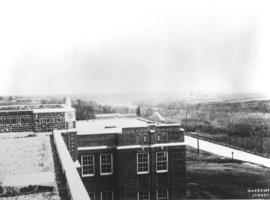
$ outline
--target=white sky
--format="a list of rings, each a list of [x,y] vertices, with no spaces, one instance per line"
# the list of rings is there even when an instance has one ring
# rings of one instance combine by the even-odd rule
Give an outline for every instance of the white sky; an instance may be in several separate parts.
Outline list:
[[[267,1],[198,1],[159,1],[155,0],[147,1],[103,1],[0,1],[0,95],[67,94],[130,92],[189,91],[244,92],[264,92],[270,95],[270,70],[269,66],[270,34],[270,27]]]

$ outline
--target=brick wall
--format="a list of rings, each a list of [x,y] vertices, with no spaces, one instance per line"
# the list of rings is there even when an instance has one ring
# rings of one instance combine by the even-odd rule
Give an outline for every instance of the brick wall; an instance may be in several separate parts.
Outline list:
[[[113,134],[109,133],[111,134],[100,134],[82,135],[78,135],[78,146],[81,147],[98,146],[106,145],[109,146],[114,146],[118,145],[118,134]]]
[[[168,146],[149,148],[149,145],[161,143],[167,143],[184,142],[184,134],[180,130],[180,126],[162,126],[127,128],[122,128],[122,134],[100,134],[78,135],[78,147],[88,147],[107,146],[107,149],[85,150],[78,151],[78,159],[81,163],[81,155],[94,155],[95,165],[95,175],[92,177],[81,177],[84,183],[88,192],[94,192],[97,199],[100,199],[100,191],[114,191],[114,195],[115,199],[137,199],[137,191],[146,191],[145,190],[150,192],[151,199],[156,199],[156,190],[159,189],[168,190],[170,199],[181,199],[186,197],[186,150],[185,145],[177,146]],[[113,154],[114,160],[114,170],[113,175],[103,176],[100,175],[100,165],[99,156],[104,153],[109,153]],[[150,174],[137,174],[137,153],[141,152],[145,152],[149,153],[150,161]],[[168,172],[162,173],[156,173],[156,151],[168,151]],[[142,145],[142,148],[117,149],[118,146],[126,146],[128,145]]]
[[[34,114],[34,132],[49,132],[56,129],[56,130],[60,130],[65,129],[65,117],[64,112],[59,112],[61,113],[38,113]]]
[[[28,132],[33,130],[33,116],[31,111],[22,111],[18,112],[14,111],[15,112],[0,112],[0,133],[7,132]]]
[[[83,182],[88,192],[90,193],[94,192],[96,194],[96,198],[98,199],[101,191],[114,191],[115,199],[137,199],[137,191],[149,191],[151,195],[151,199],[156,199],[156,190],[159,189],[168,190],[171,199],[180,199],[185,198],[186,192],[186,162],[185,158],[186,150],[185,146],[179,146],[175,147],[153,148],[116,150],[115,148],[100,150],[95,150],[79,151],[78,161],[81,162],[81,155],[94,155],[95,165],[95,177],[82,177]],[[101,176],[100,173],[100,161],[99,155],[105,153],[109,153],[113,154],[113,175]],[[137,153],[141,153],[146,151],[150,156],[150,174],[137,174]],[[156,173],[156,151],[168,151],[168,172],[164,173]]]
[[[119,157],[117,158],[119,165],[119,178],[118,176],[119,184],[118,182],[119,188],[118,189],[120,193],[119,199],[137,199],[137,191],[149,191],[150,193],[151,199],[156,199],[156,190],[159,189],[169,190],[170,199],[181,199],[185,197],[186,193],[186,166],[185,155],[186,151],[185,146],[180,146],[178,147],[164,147],[163,149],[157,148],[151,149],[149,148],[141,149],[119,150],[117,156]],[[137,161],[136,159],[137,153],[141,153],[145,152],[149,153],[150,159],[150,174],[137,174]],[[169,168],[168,172],[164,173],[156,173],[156,151],[168,151],[169,162],[168,163]]]
[[[78,153],[77,136],[77,132],[75,131],[71,132],[67,131],[63,132],[61,134],[65,143],[70,154],[74,162],[75,161],[76,161],[78,157]]]
[[[95,177],[83,177],[82,179],[85,186],[88,192],[95,192],[96,196],[96,199],[100,199],[100,192],[103,191],[114,191],[114,194],[115,198],[113,199],[118,199],[117,196],[118,196],[117,191],[118,186],[117,183],[118,182],[117,178],[118,170],[117,172],[118,166],[116,153],[116,149],[105,149],[103,150],[96,150],[79,152],[78,160],[81,162],[81,156],[84,155],[90,155],[88,154],[94,155],[95,168],[94,169],[95,173]],[[111,175],[101,175],[100,172],[100,155],[103,154],[113,154],[113,174]]]
[[[66,121],[65,116],[65,112],[59,112],[37,113],[33,113],[33,111],[8,111],[4,112],[0,112],[0,133],[7,132],[27,132],[31,131],[38,132],[51,132],[52,130],[56,130],[71,129],[76,128],[76,123],[75,119],[72,121]]]

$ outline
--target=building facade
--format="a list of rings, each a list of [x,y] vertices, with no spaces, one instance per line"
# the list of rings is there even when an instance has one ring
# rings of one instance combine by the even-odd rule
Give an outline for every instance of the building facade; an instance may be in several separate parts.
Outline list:
[[[102,200],[106,199],[145,200],[155,199],[159,200],[178,199],[185,198],[186,192],[186,163],[185,159],[186,148],[184,142],[184,134],[179,124],[173,124],[155,123],[138,118],[128,119],[111,119],[102,120],[78,121],[77,126],[78,133],[77,137],[78,147],[78,159],[81,165],[80,174],[91,199],[98,199]]]
[[[60,130],[74,128],[76,128],[76,124],[75,109],[65,104],[61,104],[55,105],[49,104],[47,105],[35,105],[29,106],[31,105],[25,106],[26,105],[2,106],[0,108],[0,133],[9,132],[26,132],[30,131],[37,132],[50,132],[55,129]]]

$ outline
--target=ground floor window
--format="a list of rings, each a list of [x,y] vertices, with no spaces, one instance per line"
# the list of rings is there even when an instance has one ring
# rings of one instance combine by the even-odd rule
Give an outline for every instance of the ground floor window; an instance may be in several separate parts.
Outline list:
[[[138,197],[137,199],[140,200],[150,200],[150,193],[146,191],[142,191],[137,193]]]
[[[168,190],[157,190],[157,200],[168,200]]]
[[[101,200],[113,200],[113,192],[111,191],[103,191],[105,192],[101,192]]]
[[[90,200],[96,200],[95,193],[91,192],[92,193],[89,193]]]

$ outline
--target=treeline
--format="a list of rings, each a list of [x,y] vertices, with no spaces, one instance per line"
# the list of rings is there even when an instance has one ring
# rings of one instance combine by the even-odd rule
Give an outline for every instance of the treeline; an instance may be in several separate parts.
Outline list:
[[[72,107],[76,109],[76,119],[79,120],[83,120],[94,119],[96,114],[102,114],[117,113],[126,114],[131,113],[135,113],[137,109],[124,106],[117,106],[105,105],[101,105],[93,101],[84,100],[80,99],[72,99]],[[62,104],[66,101],[63,99],[52,98],[50,99],[42,99],[41,102],[43,104]]]

